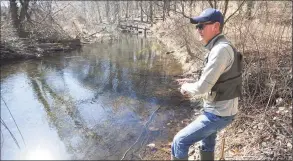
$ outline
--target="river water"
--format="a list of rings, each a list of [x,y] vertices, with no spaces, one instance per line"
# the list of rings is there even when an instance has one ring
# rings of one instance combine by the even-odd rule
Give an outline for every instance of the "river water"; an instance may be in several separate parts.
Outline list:
[[[118,39],[95,44],[84,45],[80,50],[65,54],[33,60],[12,63],[1,67],[1,159],[117,159],[121,159],[126,150],[133,144],[142,133],[143,138],[148,138],[148,140],[141,139],[126,156],[125,159],[138,159],[130,153],[153,141],[170,138],[166,124],[175,117],[174,110],[181,98],[174,84],[174,76],[182,73],[180,65],[169,55],[165,54],[164,50],[156,40],[127,35],[121,35]],[[144,126],[154,112],[153,117],[147,131],[143,132]],[[159,111],[153,112],[160,107]],[[15,125],[14,120],[19,127]]]

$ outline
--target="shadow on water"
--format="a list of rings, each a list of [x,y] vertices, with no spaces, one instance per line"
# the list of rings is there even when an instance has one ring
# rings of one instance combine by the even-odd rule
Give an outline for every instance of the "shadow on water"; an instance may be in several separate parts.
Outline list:
[[[41,60],[34,60],[1,67],[1,95],[7,102],[21,130],[28,145],[19,151],[8,133],[1,125],[1,130],[3,137],[1,141],[2,150],[1,159],[46,159],[44,158],[37,158],[42,156],[51,159],[120,159],[128,148],[135,142],[152,112],[161,106],[151,126],[157,127],[159,132],[153,134],[153,140],[163,140],[170,139],[167,129],[163,129],[165,124],[176,116],[175,109],[179,107],[182,98],[173,81],[173,76],[181,74],[181,68],[170,55],[162,54],[164,49],[154,40],[146,39],[122,34],[119,39],[103,43],[84,46],[81,51],[76,51],[69,54],[45,58]],[[1,102],[1,117],[6,121],[12,132],[18,134],[9,115]],[[139,159],[129,155],[124,159]]]

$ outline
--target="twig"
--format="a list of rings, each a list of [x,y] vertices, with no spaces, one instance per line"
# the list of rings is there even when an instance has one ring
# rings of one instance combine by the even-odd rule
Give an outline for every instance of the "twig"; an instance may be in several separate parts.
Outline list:
[[[126,151],[123,156],[120,160],[123,160],[124,159],[126,155],[133,146],[138,142],[144,131],[147,127],[151,120],[156,111],[158,111],[161,107],[160,105],[152,114],[147,122],[144,126],[144,128],[141,133],[139,137],[137,139]]]
[[[142,161],[143,159],[139,153],[139,156]]]
[[[59,12],[63,10],[68,6],[70,5],[68,3],[68,5],[60,9],[52,14],[52,13],[51,12],[47,13],[45,17],[40,21],[42,22],[46,21],[44,20],[49,16],[47,15],[53,14],[51,16],[52,19],[54,15]]]
[[[265,108],[264,114],[263,118],[266,114],[266,113],[269,103],[271,99],[272,93],[273,93],[276,82],[274,82],[271,92],[269,99]]]
[[[278,122],[275,123],[278,123],[280,126],[281,124],[281,126],[287,134],[289,136],[293,133],[291,132],[290,132],[286,129],[289,129],[285,127],[285,126]]]
[[[9,112],[18,130],[21,136],[25,146],[26,146],[26,144],[24,140],[23,136],[15,120],[9,108],[3,98],[2,96],[1,98]]]

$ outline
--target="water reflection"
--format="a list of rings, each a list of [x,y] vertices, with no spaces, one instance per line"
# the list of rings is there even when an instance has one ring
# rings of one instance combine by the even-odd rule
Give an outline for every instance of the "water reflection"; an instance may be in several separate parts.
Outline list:
[[[179,99],[178,93],[172,84],[172,76],[182,73],[179,67],[169,55],[161,54],[162,50],[156,41],[125,35],[121,35],[120,39],[100,44],[93,44],[83,47],[82,51],[78,51],[68,54],[15,64],[1,67],[1,95],[6,101],[25,139],[27,146],[21,145],[21,151],[17,148],[7,130],[1,125],[2,140],[1,159],[120,159],[125,151],[137,138],[151,113],[159,106],[167,107],[174,107]],[[18,132],[3,102],[1,100],[1,116],[17,140],[21,140]],[[158,126],[168,119],[168,109],[159,114]],[[37,158],[41,156],[46,158]],[[126,159],[130,159],[129,155]]]

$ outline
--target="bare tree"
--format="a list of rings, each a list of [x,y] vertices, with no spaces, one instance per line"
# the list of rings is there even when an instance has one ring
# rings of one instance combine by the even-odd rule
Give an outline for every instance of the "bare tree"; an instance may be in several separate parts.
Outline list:
[[[116,1],[116,6],[115,4],[116,7],[115,12],[117,13],[115,14],[118,20],[119,23],[121,17],[120,12],[120,1]]]
[[[167,0],[164,0],[163,5],[163,21],[165,21],[165,17],[166,7],[167,4],[166,3]]]
[[[244,4],[246,0],[243,0],[242,2],[238,7],[229,17],[225,19],[223,27],[224,27],[225,23],[229,21],[228,20],[240,10]],[[227,8],[223,9],[227,11],[228,6],[228,3],[226,3],[227,5],[224,6]],[[226,13],[225,12],[225,14],[226,14]]]
[[[110,14],[109,16],[110,8],[110,6],[109,1],[106,1],[105,7],[106,11],[106,13],[107,21],[110,22],[110,16],[109,18]]]
[[[185,8],[184,1],[182,0],[181,3],[181,7],[182,11],[181,11],[184,16],[185,14]]]
[[[102,23],[103,22],[102,19],[100,9],[99,1],[95,1],[96,3],[97,10],[98,12],[99,22]]]
[[[246,16],[249,18],[247,19],[252,19],[252,11],[254,7],[254,2],[252,1],[248,1],[247,3],[247,7]]]
[[[150,3],[149,9],[150,11],[149,10],[150,14],[150,18],[151,26],[153,26],[153,1],[148,2]]]
[[[166,0],[166,5],[167,15],[170,16],[170,0]]]
[[[27,11],[28,11],[29,5],[29,0],[20,0],[21,7],[20,12],[20,13],[18,16],[19,9],[17,5],[17,4],[16,0],[10,0],[10,10],[13,23],[15,29],[16,29],[19,36],[20,37],[24,37],[28,36],[26,32],[24,30],[24,21],[26,17],[28,21],[29,19],[30,21],[30,17]]]
[[[174,5],[173,3],[174,9],[175,13],[176,12],[177,6],[177,1],[173,1]]]
[[[189,16],[193,15],[192,14],[193,6],[193,0],[190,0],[189,9]]]
[[[129,6],[129,1],[126,1],[126,9],[125,18],[126,20],[129,16],[128,14]]]
[[[224,9],[223,16],[225,19],[225,16],[227,12],[229,0],[225,0]]]
[[[143,6],[142,5],[143,1],[141,0],[140,3],[140,14],[141,22],[143,22]]]
[[[214,6],[211,0],[208,0],[208,2],[211,8],[214,8]]]

